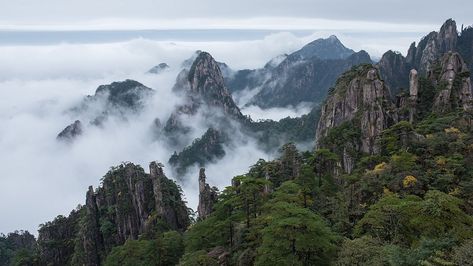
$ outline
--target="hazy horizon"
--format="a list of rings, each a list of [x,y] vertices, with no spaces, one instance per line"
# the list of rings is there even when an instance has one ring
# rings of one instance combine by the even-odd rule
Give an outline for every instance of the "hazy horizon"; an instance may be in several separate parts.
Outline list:
[[[97,186],[108,168],[125,160],[140,164],[146,169],[150,161],[159,160],[165,163],[173,151],[166,149],[164,144],[151,140],[147,130],[154,116],[166,119],[179,100],[170,92],[182,62],[198,50],[208,51],[218,61],[227,63],[234,70],[261,67],[272,58],[282,54],[294,52],[315,39],[336,35],[345,46],[356,51],[366,50],[373,59],[378,59],[388,50],[398,51],[405,55],[410,44],[433,31],[437,31],[447,18],[455,19],[459,27],[473,24],[467,13],[473,6],[471,1],[451,1],[452,9],[434,6],[431,1],[387,1],[381,4],[377,1],[369,0],[359,3],[336,1],[331,2],[302,0],[292,1],[278,0],[270,4],[261,1],[225,2],[209,0],[196,6],[193,1],[161,3],[149,0],[133,1],[127,0],[117,4],[113,1],[62,1],[56,0],[26,1],[4,1],[0,14],[0,121],[0,160],[2,164],[0,203],[0,234],[25,229],[35,234],[39,224],[52,220],[57,215],[67,215],[76,205],[84,203],[86,190],[89,185]],[[56,135],[75,118],[66,111],[78,104],[84,96],[93,94],[98,86],[126,79],[134,79],[156,90],[156,95],[142,117],[127,124],[113,121],[100,130],[91,130],[77,142],[68,147],[56,142]],[[223,188],[234,175],[242,173],[259,158],[273,156],[262,151],[251,140],[242,144],[219,164],[210,164],[207,171],[209,183]],[[253,107],[243,109],[243,113],[259,118],[279,119],[288,115],[297,116],[308,112],[307,108],[284,108],[264,110]],[[191,207],[196,208],[196,193],[197,169],[193,169],[189,175],[193,180],[184,190]],[[162,76],[146,75],[147,70],[164,61],[172,68]],[[423,5],[432,5],[424,15],[418,11]],[[205,130],[195,125],[196,136]],[[226,170],[223,177],[220,173],[223,166]]]

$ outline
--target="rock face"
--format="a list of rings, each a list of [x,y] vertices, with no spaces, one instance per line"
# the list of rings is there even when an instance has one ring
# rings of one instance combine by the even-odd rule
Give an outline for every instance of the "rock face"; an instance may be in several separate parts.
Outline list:
[[[353,167],[353,159],[350,155],[350,150],[370,154],[375,154],[379,152],[379,148],[376,141],[382,131],[397,121],[397,116],[395,112],[395,108],[390,99],[390,94],[388,89],[380,78],[378,70],[370,65],[362,65],[353,70],[346,73],[338,80],[335,89],[328,97],[322,108],[321,117],[318,124],[316,136],[316,144],[317,148],[325,148],[325,144],[324,139],[327,138],[332,130],[350,124],[346,129],[350,133],[345,133],[353,138],[344,143],[345,147],[338,147],[340,155],[342,158],[343,168],[346,172],[350,173]],[[344,136],[333,136],[342,139]]]
[[[225,85],[222,73],[218,64],[209,53],[201,52],[194,62],[188,73],[188,80],[189,84],[187,94],[190,97],[195,101],[199,102],[199,100],[204,101],[207,105],[222,108],[224,113],[241,119],[242,115],[241,112],[234,102],[230,94]]]
[[[467,66],[460,55],[460,54],[451,52],[444,55],[440,63],[440,74],[433,70],[429,74],[430,78],[437,81],[439,91],[435,98],[433,109],[435,112],[444,113],[459,108],[465,110],[470,110],[472,106],[472,96],[470,74]]]
[[[161,63],[153,67],[149,70],[148,69],[148,73],[153,74],[159,74],[165,71],[171,67],[167,64],[165,63]]]
[[[347,48],[334,36],[327,39],[320,39],[308,44],[301,49],[287,56],[281,57],[282,60],[272,59],[263,69],[249,70],[242,70],[237,72],[226,81],[231,91],[236,91],[245,89],[260,90],[255,95],[248,103],[248,105],[254,104],[263,108],[278,107],[284,107],[290,105],[296,106],[302,102],[307,102],[320,103],[325,97],[329,88],[333,86],[338,76],[349,69],[353,66],[363,63],[372,63],[369,56],[364,50],[356,53],[352,50]]]
[[[139,235],[156,234],[162,227],[173,230],[184,231],[190,223],[187,207],[181,198],[181,191],[177,185],[166,177],[160,164],[153,162],[150,166],[150,174],[146,174],[142,167],[129,163],[125,163],[109,171],[103,178],[102,185],[94,191],[90,186],[86,195],[86,204],[79,210],[73,212],[67,217],[59,217],[41,227],[39,231],[38,244],[40,248],[43,265],[99,265],[114,246],[124,244],[127,239],[138,239]]]
[[[206,182],[205,168],[201,168],[199,174],[199,202],[197,211],[200,219],[204,219],[208,217],[212,212],[213,211],[213,207],[217,200],[217,189],[214,187],[211,188]]]
[[[202,111],[204,116],[230,118],[235,119],[240,121],[245,119],[240,110],[233,100],[225,85],[223,76],[218,63],[213,59],[211,55],[205,52],[200,52],[189,70],[185,69],[178,75],[173,91],[180,93],[186,98],[186,102],[182,105],[177,107],[166,123],[164,130],[168,135],[175,135],[176,133],[186,133],[186,128],[182,121],[181,117],[186,115],[191,116],[196,114],[198,110]]]
[[[162,167],[154,162],[150,163],[150,175],[152,182],[157,215],[172,229],[182,231],[186,229],[190,224],[187,208],[181,198],[179,191],[174,186],[173,190],[169,189],[172,185],[176,186],[173,182],[165,177]]]
[[[196,163],[200,166],[204,166],[208,162],[221,158],[224,154],[223,147],[224,142],[228,141],[228,132],[235,132],[243,124],[249,122],[247,118],[242,114],[225,85],[223,76],[220,68],[220,64],[213,59],[211,55],[205,52],[200,52],[193,63],[190,69],[184,69],[178,76],[173,90],[185,98],[184,104],[178,106],[168,119],[162,131],[164,137],[170,146],[177,151],[183,151],[178,154],[174,154],[169,161],[180,176],[185,172],[187,167]],[[191,134],[192,128],[187,125],[188,120],[198,120],[202,121],[201,126],[210,128],[201,138],[194,140]]]
[[[444,23],[439,32],[432,32],[420,41],[417,47],[416,47],[414,42],[410,47],[407,57],[407,63],[415,67],[423,75],[432,70],[432,64],[445,53],[451,51],[457,51],[458,34],[456,22],[450,19]]]
[[[416,107],[418,98],[419,84],[419,79],[417,70],[413,69],[410,71],[409,78],[409,122],[413,123],[415,119]]]
[[[81,120],[76,120],[75,122],[69,125],[58,134],[57,137],[58,140],[71,141],[75,139],[75,138],[79,136],[83,133],[83,129],[82,124],[80,121]]]
[[[408,87],[409,79],[408,81],[409,72],[411,68],[404,57],[398,52],[389,51],[384,54],[380,60],[377,65],[380,71],[381,77],[389,88],[393,96],[398,94],[402,89],[407,89]]]

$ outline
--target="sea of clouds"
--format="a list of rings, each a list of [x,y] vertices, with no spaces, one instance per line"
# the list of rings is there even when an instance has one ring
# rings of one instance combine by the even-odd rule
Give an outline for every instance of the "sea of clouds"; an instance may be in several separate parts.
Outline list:
[[[147,170],[148,163],[155,160],[166,164],[173,151],[153,137],[151,124],[156,117],[165,122],[181,99],[172,93],[171,89],[180,70],[180,64],[197,50],[209,51],[218,61],[225,62],[234,69],[261,67],[274,56],[298,50],[314,36],[297,37],[289,33],[271,34],[260,40],[233,42],[169,42],[148,40],[140,38],[118,43],[34,45],[0,46],[0,214],[0,234],[19,229],[26,229],[35,234],[39,224],[51,220],[59,214],[66,215],[79,204],[84,204],[86,188],[90,185],[99,186],[101,178],[110,167],[125,161],[141,164]],[[131,117],[126,121],[113,119],[108,120],[103,127],[86,127],[85,133],[71,144],[56,141],[56,136],[64,127],[81,117],[74,116],[69,110],[80,103],[86,95],[93,95],[98,86],[127,79],[134,79],[155,90],[155,95],[140,115]],[[258,149],[256,143],[249,138],[227,150],[227,156],[216,164],[209,165],[206,171],[209,183],[222,188],[229,185],[232,177],[246,172],[248,168],[260,158],[269,159],[273,156]],[[263,110],[256,107],[248,107],[242,112],[258,119],[270,118],[275,120],[288,116],[298,116],[308,112],[308,108],[286,109],[282,108]],[[195,209],[198,201],[197,182],[198,170],[195,166],[186,178],[188,182],[182,184],[189,206]],[[164,61],[172,67],[160,75],[146,74],[148,68]],[[193,126],[197,137],[205,130],[196,121]],[[165,167],[166,174],[171,175],[170,169]]]
[[[197,49],[210,52],[216,60],[227,63],[233,70],[260,68],[271,59],[279,55],[293,52],[314,39],[328,36],[335,32],[319,32],[305,36],[282,32],[270,34],[260,39],[244,41],[169,41],[135,38],[121,42],[93,43],[58,43],[54,44],[24,43],[16,45],[0,43],[0,234],[23,228],[35,234],[39,224],[52,220],[57,215],[66,215],[79,204],[84,204],[86,190],[89,185],[98,186],[101,178],[111,167],[126,161],[142,165],[147,172],[148,163],[155,160],[166,164],[174,150],[153,135],[152,124],[157,117],[163,124],[174,109],[183,100],[171,92],[182,62],[192,56]],[[94,95],[97,86],[127,79],[134,79],[157,91],[140,115],[130,117],[126,122],[118,119],[110,119],[101,127],[88,126],[87,113],[75,116],[69,110],[79,104],[86,95]],[[229,185],[232,176],[245,173],[260,157],[267,160],[274,158],[275,154],[268,154],[258,148],[254,140],[239,136],[237,145],[225,148],[227,154],[220,162],[206,166],[207,179],[210,184],[221,189]],[[343,43],[356,50],[365,49],[377,58],[389,47],[399,50],[408,46],[413,37],[380,38],[337,34]],[[302,104],[291,108],[273,108],[264,110],[255,106],[245,106],[241,111],[255,120],[268,119],[277,120],[288,116],[295,117],[309,112],[310,106]],[[56,141],[57,134],[77,118],[81,118],[86,125],[85,133],[70,145]],[[196,209],[198,198],[198,168],[193,167],[182,185],[189,207]],[[235,95],[235,100],[242,107],[258,90],[242,91]],[[165,61],[172,68],[158,75],[146,74],[149,68]],[[188,120],[195,138],[199,136],[208,128],[203,127],[198,119]],[[170,168],[166,167],[165,172],[172,178]]]

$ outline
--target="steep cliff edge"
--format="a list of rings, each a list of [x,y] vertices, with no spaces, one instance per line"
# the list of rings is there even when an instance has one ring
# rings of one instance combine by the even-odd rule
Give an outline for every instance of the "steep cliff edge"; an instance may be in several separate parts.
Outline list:
[[[458,33],[456,23],[453,19],[448,19],[442,26],[439,32],[432,32],[422,39],[417,46],[413,43],[410,47],[406,58],[408,63],[417,68],[422,75],[428,73],[432,68],[432,64],[444,54],[450,51],[457,51]]]
[[[397,121],[397,115],[394,104],[390,101],[390,94],[388,89],[380,78],[378,70],[374,67],[370,65],[361,65],[347,72],[340,77],[335,87],[328,97],[322,108],[321,115],[317,128],[316,137],[316,148],[329,148],[336,149],[343,161],[342,165],[344,170],[349,173],[353,168],[354,159],[352,155],[359,152],[370,154],[376,154],[379,150],[376,140],[382,131]],[[334,138],[342,142],[340,147],[328,147],[330,143],[326,140]],[[344,129],[344,132],[338,132],[343,135],[333,135],[335,129]]]
[[[67,217],[60,216],[53,221],[47,223],[40,228],[38,240],[41,262],[45,265],[99,265],[115,246],[123,245],[127,240],[134,240],[141,238],[153,237],[157,234],[171,230],[184,232],[190,224],[189,212],[181,197],[182,193],[178,186],[164,175],[162,167],[159,163],[151,162],[149,175],[139,166],[128,162],[111,169],[104,177],[102,181],[102,186],[94,190],[91,185],[86,194],[86,201],[85,205],[74,211]]]
[[[213,211],[214,204],[217,202],[217,196],[218,189],[215,187],[210,187],[206,182],[205,168],[201,168],[199,174],[199,201],[197,211],[200,219],[204,219],[208,217]]]
[[[460,54],[451,52],[444,55],[437,66],[439,67],[430,71],[429,77],[437,87],[438,92],[435,98],[433,108],[435,112],[445,113],[459,108],[465,111],[470,110],[472,106],[472,94],[471,87],[470,72]]]

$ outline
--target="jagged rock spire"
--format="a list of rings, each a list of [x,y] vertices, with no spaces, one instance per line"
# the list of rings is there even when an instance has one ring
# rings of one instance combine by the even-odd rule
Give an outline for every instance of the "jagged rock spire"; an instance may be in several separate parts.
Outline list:
[[[150,176],[152,183],[155,202],[155,206],[158,217],[174,230],[185,230],[190,223],[186,207],[180,198],[179,191],[172,192],[168,187],[170,182],[174,183],[166,177],[163,170],[163,166],[161,163],[151,162],[149,167],[150,169]]]
[[[450,51],[457,51],[458,33],[456,23],[453,19],[448,19],[442,26],[439,32],[432,32],[426,36],[416,46],[414,42],[410,47],[406,58],[408,63],[417,68],[422,75],[423,75],[429,72],[436,60],[442,57],[442,55]]]
[[[212,213],[214,204],[217,200],[217,191],[215,187],[211,188],[206,182],[205,168],[201,168],[199,172],[199,195],[198,214],[200,219],[204,219],[206,218]]]
[[[438,77],[433,76],[438,73],[430,72],[431,79],[436,79],[440,85],[440,90],[435,99],[433,107],[434,112],[438,112],[442,113],[450,111],[455,108],[460,108],[464,110],[470,110],[472,107],[472,97],[471,82],[468,68],[460,54],[451,52],[444,55],[440,62],[441,71]]]
[[[321,115],[317,128],[316,143],[316,148],[325,148],[324,139],[332,129],[339,127],[347,123],[351,123],[351,128],[357,134],[349,134],[352,136],[360,136],[355,139],[347,140],[343,147],[337,147],[340,152],[339,156],[342,158],[343,168],[346,172],[350,173],[354,166],[354,160],[350,157],[351,151],[367,153],[368,154],[377,154],[379,150],[377,139],[383,130],[387,128],[397,120],[397,116],[394,105],[390,99],[390,92],[381,79],[377,69],[371,65],[363,65],[346,73],[340,77],[333,92],[327,99],[322,108]]]
[[[100,233],[99,228],[99,213],[98,208],[96,202],[96,196],[92,186],[89,186],[86,196],[86,215],[87,219],[85,220],[84,227],[81,233],[83,234],[83,242],[85,263],[92,266],[96,265],[100,265],[100,251],[103,247],[103,240]]]
[[[242,115],[238,107],[234,102],[228,90],[225,85],[223,76],[220,68],[218,64],[210,54],[206,52],[201,52],[194,62],[189,71],[188,78],[190,86],[190,93],[202,97],[205,102],[211,106],[222,107],[225,113],[238,117],[241,117]]]
[[[413,69],[410,71],[409,78],[409,120],[412,124],[413,123],[415,119],[416,108],[418,96],[419,85],[418,74],[417,70]]]

